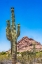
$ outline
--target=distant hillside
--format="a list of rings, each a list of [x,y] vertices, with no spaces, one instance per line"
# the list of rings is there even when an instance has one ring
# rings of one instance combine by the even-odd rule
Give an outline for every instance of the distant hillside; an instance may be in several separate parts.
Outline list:
[[[17,48],[18,53],[19,52],[28,51],[26,50],[31,51],[32,51],[33,47],[33,44],[35,44],[36,51],[41,51],[42,49],[42,44],[41,46],[40,42],[38,42],[31,38],[29,38],[27,36],[23,37],[19,42],[18,40]]]
[[[38,42],[31,38],[29,38],[26,36],[24,37],[19,41],[18,40],[17,47],[17,52],[21,52],[25,51],[29,50],[27,51],[32,51],[33,47],[33,44],[35,44],[36,51],[42,51],[42,44],[41,46],[40,42]],[[8,50],[10,51],[5,51],[8,52],[10,53],[12,51]]]

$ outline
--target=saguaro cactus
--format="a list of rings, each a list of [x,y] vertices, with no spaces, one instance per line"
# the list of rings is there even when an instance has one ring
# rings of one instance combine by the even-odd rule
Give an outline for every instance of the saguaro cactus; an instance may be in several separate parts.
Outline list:
[[[11,11],[12,17],[11,15],[12,21],[12,25],[10,24],[10,20],[7,20],[7,24],[6,33],[7,38],[11,43],[11,48],[12,60],[12,64],[16,64],[16,60],[17,52],[17,38],[19,37],[20,33],[20,24],[17,25],[17,30],[16,30],[15,17],[14,12],[14,8],[12,6]]]
[[[35,44],[36,46],[35,41],[33,45],[33,49],[34,59],[34,64],[35,64],[35,63],[36,51]]]

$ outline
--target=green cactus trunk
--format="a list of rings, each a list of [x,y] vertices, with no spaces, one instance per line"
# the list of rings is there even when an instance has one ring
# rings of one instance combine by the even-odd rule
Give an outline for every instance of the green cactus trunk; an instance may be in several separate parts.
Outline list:
[[[16,64],[17,57],[16,59],[17,55],[17,38],[19,37],[20,33],[20,24],[17,25],[17,31],[16,28],[15,21],[14,8],[11,8],[12,18],[12,25],[10,25],[10,21],[8,19],[7,23],[6,34],[7,38],[11,43],[11,50],[12,60],[12,64]]]
[[[16,45],[18,44],[14,43],[12,50],[13,51],[12,54],[12,64],[16,64],[17,58],[17,46]]]

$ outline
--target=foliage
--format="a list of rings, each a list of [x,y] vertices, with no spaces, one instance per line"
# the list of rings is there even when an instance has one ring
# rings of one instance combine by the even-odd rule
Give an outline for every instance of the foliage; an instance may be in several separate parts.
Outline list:
[[[11,57],[9,53],[4,52],[0,52],[0,60],[10,59]]]
[[[17,56],[17,60],[20,61],[22,64],[26,64],[27,61],[29,64],[33,64],[33,61],[36,61],[36,58],[38,62],[41,62],[41,60],[38,60],[40,58],[42,57],[42,52],[41,51],[40,52],[35,52],[35,54],[33,52],[30,52],[30,51],[24,51],[24,52],[21,52],[21,56]],[[36,54],[36,55],[35,55]],[[41,55],[41,56],[40,56]]]
[[[2,51],[0,54],[1,55],[3,55],[7,53]]]

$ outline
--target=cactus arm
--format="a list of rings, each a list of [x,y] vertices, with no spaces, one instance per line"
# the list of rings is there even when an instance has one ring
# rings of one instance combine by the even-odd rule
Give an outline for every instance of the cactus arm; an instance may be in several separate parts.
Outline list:
[[[10,22],[11,21],[7,20],[7,24],[6,33],[7,39],[10,40],[11,38],[11,34],[10,36],[11,32],[10,26]]]
[[[12,54],[12,50],[13,46],[12,48],[13,44],[11,40],[11,56]]]
[[[7,22],[7,27],[10,28],[10,20],[5,21]]]
[[[17,37],[19,37],[20,33],[20,24],[18,24],[17,29]]]

